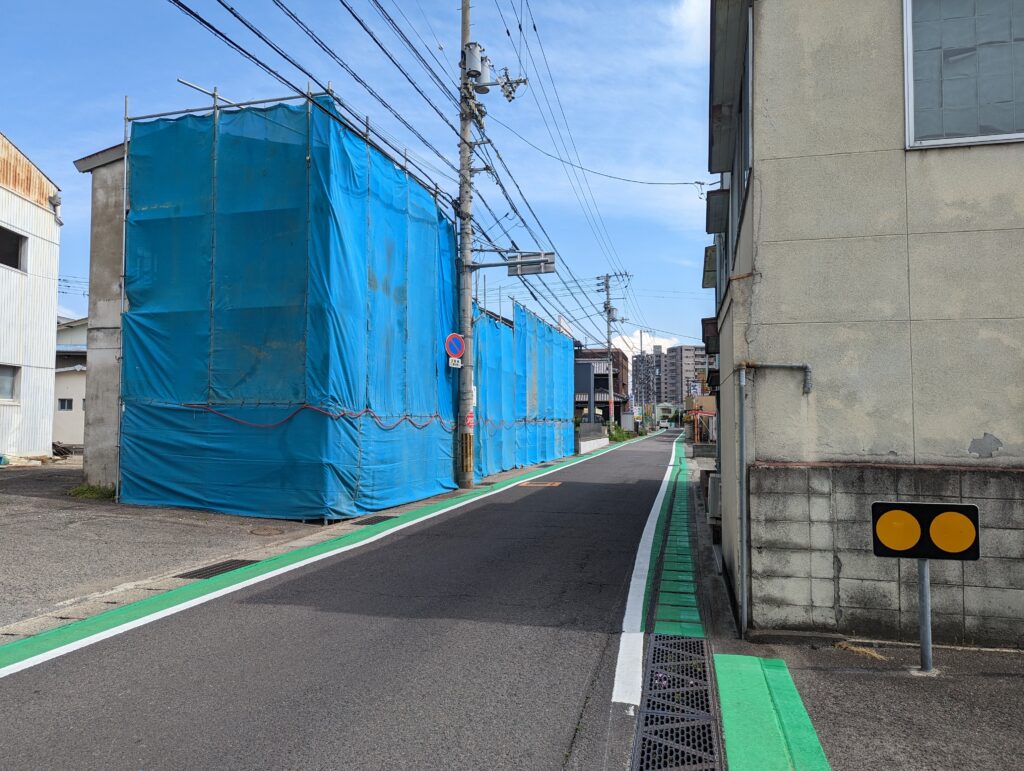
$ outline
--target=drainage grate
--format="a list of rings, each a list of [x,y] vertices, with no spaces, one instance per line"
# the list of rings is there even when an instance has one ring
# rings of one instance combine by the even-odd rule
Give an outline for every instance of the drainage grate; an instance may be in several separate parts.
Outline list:
[[[180,574],[174,577],[185,579],[202,579],[211,577],[225,573],[244,566],[254,564],[256,560],[234,559],[230,559]]]
[[[395,515],[374,515],[355,519],[352,523],[359,526],[376,524],[389,521],[395,518]]]
[[[652,634],[645,669],[645,682],[631,767],[633,771],[719,769],[723,768],[714,679],[707,643],[704,639]]]

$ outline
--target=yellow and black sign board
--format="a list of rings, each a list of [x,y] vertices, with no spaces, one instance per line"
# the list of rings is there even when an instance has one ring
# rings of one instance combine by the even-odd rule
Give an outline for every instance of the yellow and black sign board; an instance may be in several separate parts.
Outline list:
[[[977,506],[943,503],[875,502],[872,506],[872,528],[873,552],[875,556],[956,560],[979,560],[979,512]]]

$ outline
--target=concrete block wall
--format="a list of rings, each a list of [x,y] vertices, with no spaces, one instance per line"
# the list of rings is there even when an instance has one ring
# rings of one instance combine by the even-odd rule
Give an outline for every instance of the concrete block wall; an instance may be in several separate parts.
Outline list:
[[[791,465],[762,463],[750,466],[751,562],[752,626],[759,628],[819,630],[858,636],[915,641],[918,637],[917,560],[877,558],[871,552],[871,503],[877,500],[954,502],[979,505],[981,525],[981,559],[976,562],[932,562],[933,634],[937,642],[1024,647],[1024,474],[1024,470],[848,464]]]

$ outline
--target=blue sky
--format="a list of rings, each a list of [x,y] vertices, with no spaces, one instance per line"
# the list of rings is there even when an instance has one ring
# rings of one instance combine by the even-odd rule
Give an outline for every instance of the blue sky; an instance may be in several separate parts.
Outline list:
[[[496,89],[483,98],[490,115],[511,126],[536,145],[555,153],[562,110],[583,165],[614,175],[650,180],[707,181],[707,0],[599,0],[587,3],[531,0],[540,43],[529,27],[522,46],[514,17],[531,12],[522,0],[477,0],[472,35],[483,44],[494,63],[516,75],[523,69],[532,83],[509,105]],[[63,189],[61,275],[87,277],[89,234],[89,178],[73,169],[72,160],[121,141],[124,95],[128,95],[133,115],[203,104],[208,99],[176,83],[178,77],[212,88],[237,101],[285,95],[286,89],[163,0],[53,0],[37,3],[0,0],[0,17],[6,30],[0,129]],[[582,296],[563,268],[571,293],[555,278],[549,278],[553,292],[574,314],[600,300],[593,277],[623,266],[634,275],[629,299],[616,290],[621,316],[657,329],[656,341],[669,344],[700,336],[699,318],[713,314],[712,292],[700,288],[705,206],[694,187],[632,185],[586,174],[582,205],[570,181],[583,183],[557,161],[542,155],[492,120],[487,129],[558,249],[561,261],[571,266],[586,293]],[[286,0],[287,4],[450,159],[457,158],[456,138],[336,0]],[[231,4],[363,113],[422,156],[437,159],[296,28],[270,0],[234,0]],[[448,65],[447,75],[457,76],[459,17],[457,0],[380,0],[413,41]],[[306,80],[260,43],[213,0],[185,0],[189,5],[300,85]],[[367,0],[349,1],[437,102],[442,99]],[[501,270],[487,272],[489,306],[499,292],[527,299]],[[83,316],[87,298],[68,294],[59,297],[63,311]],[[492,185],[481,179],[481,188],[500,216],[509,211]],[[605,329],[602,320],[570,324],[579,337]],[[637,327],[628,322],[619,328],[632,339],[619,341],[627,352],[638,347]],[[522,245],[534,246],[521,226],[510,233]],[[540,42],[549,63],[561,106],[544,65]],[[513,32],[508,37],[499,10]],[[452,193],[454,184],[438,179]]]

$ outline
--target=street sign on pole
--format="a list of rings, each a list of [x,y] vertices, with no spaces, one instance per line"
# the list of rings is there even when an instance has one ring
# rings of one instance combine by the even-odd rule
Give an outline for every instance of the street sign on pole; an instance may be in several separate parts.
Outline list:
[[[450,333],[445,340],[444,347],[446,352],[450,358],[461,359],[465,351],[465,343],[463,337],[457,333]],[[460,366],[462,365],[450,365],[451,366]]]
[[[980,554],[979,534],[980,530],[978,506],[946,503],[886,502],[873,502],[872,507],[872,530],[873,552],[875,556],[894,558],[917,558],[918,570],[920,657],[922,673],[932,673],[932,652],[930,582],[930,559],[965,561],[979,560]]]
[[[462,368],[462,362],[461,358],[455,357],[450,356],[448,360],[448,366],[451,368]]]

